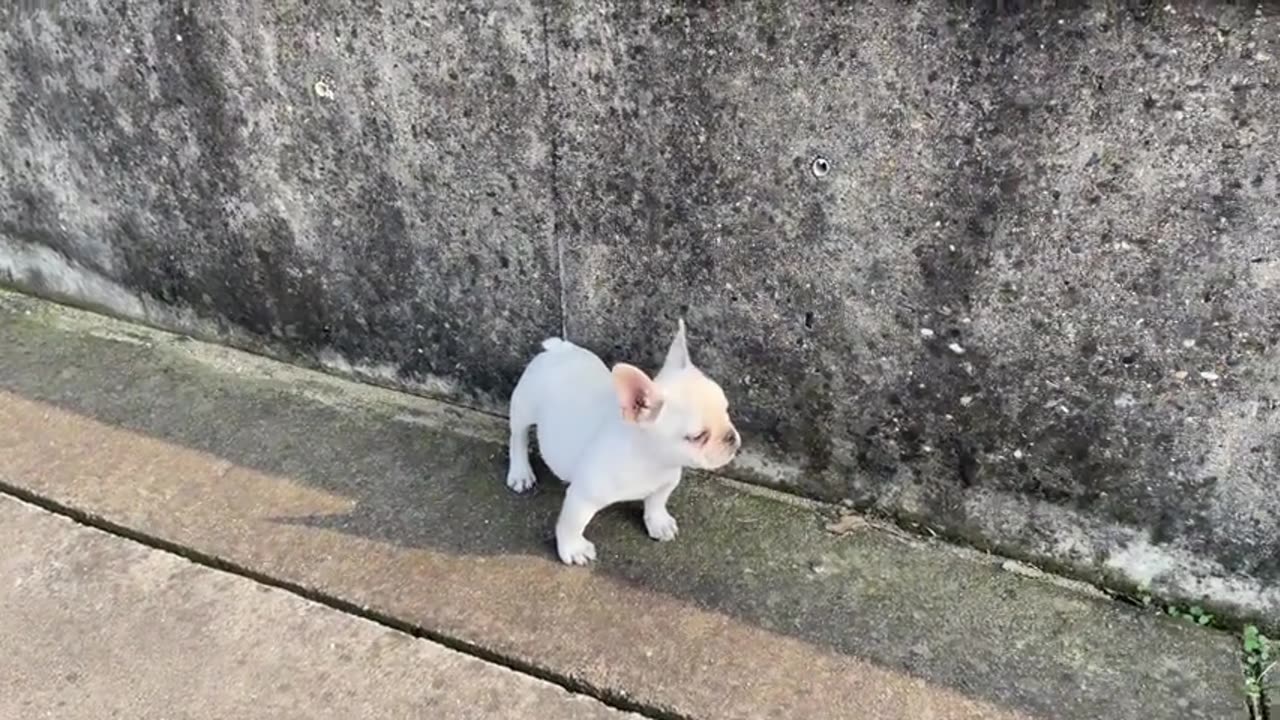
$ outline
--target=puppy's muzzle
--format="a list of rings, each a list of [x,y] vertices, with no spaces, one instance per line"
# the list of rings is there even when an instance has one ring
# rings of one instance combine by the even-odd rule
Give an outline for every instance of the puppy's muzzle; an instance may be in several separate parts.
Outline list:
[[[723,462],[722,464],[726,464],[735,458],[737,453],[741,446],[741,436],[735,429],[731,429],[723,435],[721,439]]]
[[[724,445],[731,449],[731,452],[736,452],[741,446],[741,438],[739,433],[735,429],[731,429],[723,436],[722,441]]]

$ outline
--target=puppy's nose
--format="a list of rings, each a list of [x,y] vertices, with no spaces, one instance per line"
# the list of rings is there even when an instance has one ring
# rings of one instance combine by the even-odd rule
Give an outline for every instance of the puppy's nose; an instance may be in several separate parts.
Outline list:
[[[739,434],[735,429],[731,429],[724,435],[723,440],[726,445],[730,445],[737,449],[741,444],[741,439]]]

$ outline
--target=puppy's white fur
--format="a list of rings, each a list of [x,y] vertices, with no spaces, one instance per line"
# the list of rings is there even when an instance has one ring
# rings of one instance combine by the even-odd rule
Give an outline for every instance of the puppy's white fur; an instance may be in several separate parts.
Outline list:
[[[540,454],[554,474],[569,485],[556,527],[557,552],[565,564],[586,564],[596,558],[596,548],[582,533],[598,511],[618,502],[643,501],[645,524],[650,537],[662,541],[673,540],[679,527],[665,505],[678,484],[684,467],[714,469],[731,462],[742,442],[728,415],[728,403],[721,388],[690,362],[684,324],[681,320],[660,372],[652,379],[633,365],[617,364],[611,371],[594,353],[560,338],[548,339],[523,372],[510,401],[510,463],[506,484],[519,493],[536,483],[529,459],[528,435],[531,426],[536,428]]]

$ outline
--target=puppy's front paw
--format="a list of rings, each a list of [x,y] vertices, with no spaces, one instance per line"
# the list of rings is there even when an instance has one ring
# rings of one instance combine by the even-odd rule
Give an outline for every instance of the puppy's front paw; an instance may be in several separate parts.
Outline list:
[[[513,468],[509,470],[506,481],[507,486],[512,490],[518,493],[523,493],[529,490],[535,485],[536,481],[535,475],[530,467],[527,466],[523,468]]]
[[[596,549],[593,543],[582,536],[576,539],[557,542],[557,548],[559,556],[563,563],[570,565],[586,565],[596,559]]]
[[[659,541],[669,541],[674,539],[679,531],[676,519],[669,512],[663,511],[659,513],[647,514],[644,518],[649,537]]]

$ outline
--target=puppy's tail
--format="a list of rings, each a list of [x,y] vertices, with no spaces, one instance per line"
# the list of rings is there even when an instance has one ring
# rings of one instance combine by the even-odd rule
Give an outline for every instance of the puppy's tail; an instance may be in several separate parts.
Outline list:
[[[573,344],[560,338],[550,338],[542,342],[542,349],[547,352],[555,352],[574,347]]]

